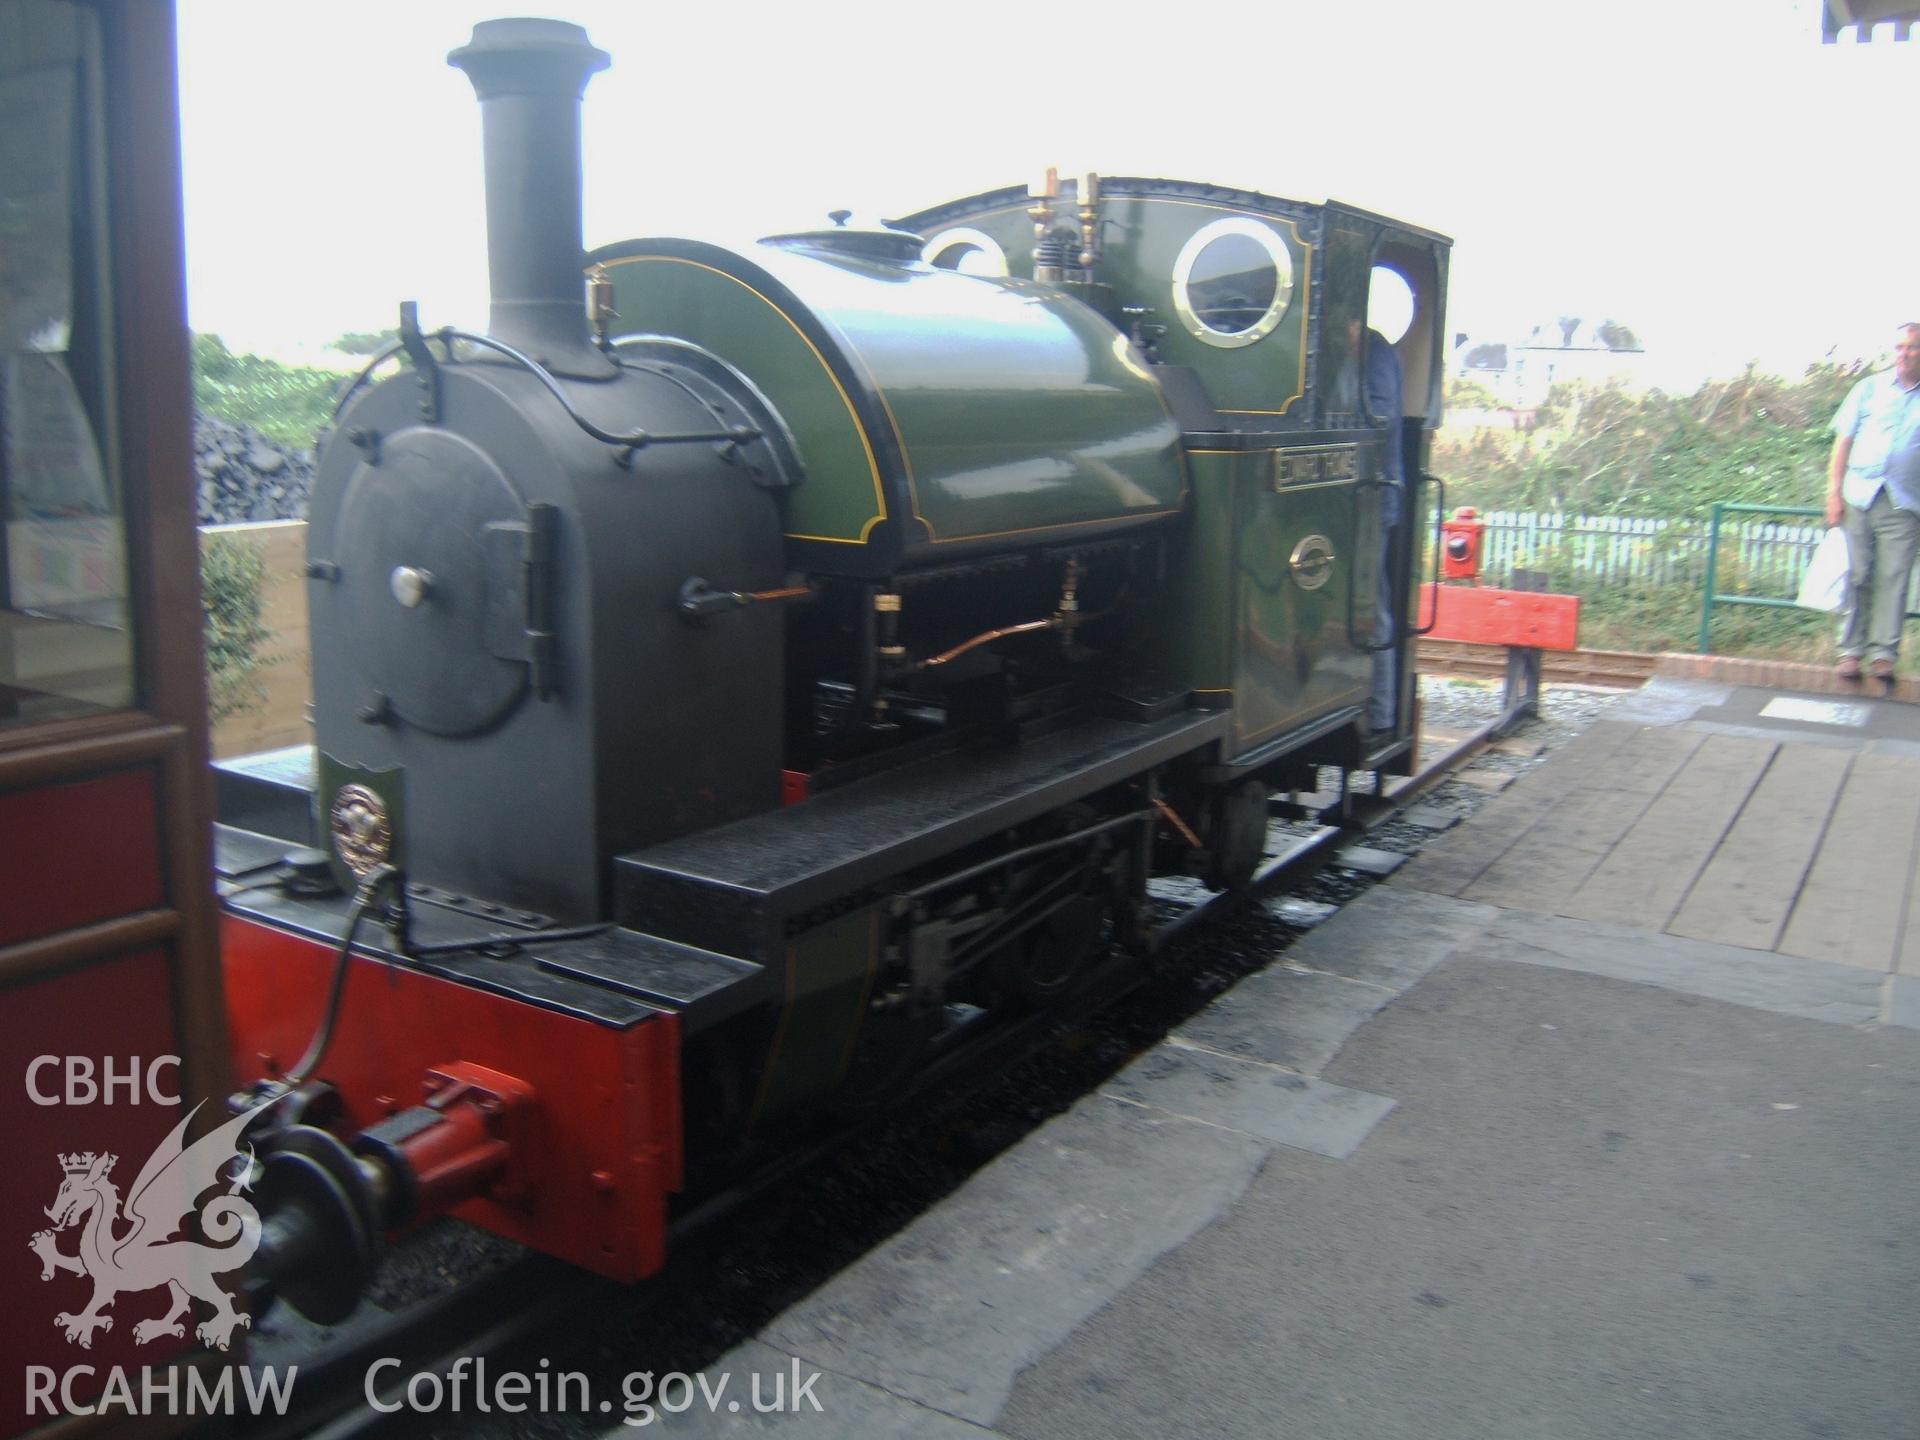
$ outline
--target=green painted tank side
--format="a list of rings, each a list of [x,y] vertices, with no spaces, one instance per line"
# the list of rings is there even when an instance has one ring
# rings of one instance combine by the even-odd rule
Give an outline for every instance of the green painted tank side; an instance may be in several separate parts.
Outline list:
[[[1178,433],[1144,364],[1115,328],[1081,304],[1043,285],[953,274],[917,264],[906,266],[790,252],[766,257],[763,262],[837,329],[880,396],[904,457],[908,500],[931,548],[980,539],[1065,532],[1176,510],[1183,490]]]
[[[1276,450],[1194,451],[1191,521],[1174,539],[1164,600],[1150,619],[1147,643],[1156,664],[1197,692],[1231,701],[1235,718],[1228,751],[1236,755],[1342,706],[1364,703],[1370,679],[1370,657],[1353,643],[1371,639],[1368,597],[1378,579],[1377,503],[1362,504],[1353,482],[1276,486]],[[1300,586],[1289,563],[1296,546],[1314,536],[1323,537],[1335,555],[1330,578],[1315,591]],[[1353,635],[1348,631],[1350,586],[1353,594]],[[1362,453],[1369,474],[1373,458]]]
[[[613,282],[620,332],[665,335],[694,340],[741,369],[776,405],[790,429],[807,481],[786,496],[785,519],[789,537],[850,545],[861,545],[885,514],[881,468],[852,399],[813,340],[775,298],[713,264],[678,255],[646,254],[614,257],[604,262]]]
[[[1233,624],[1238,637],[1233,750],[1245,751],[1343,705],[1364,703],[1371,677],[1371,657],[1355,645],[1371,639],[1370,597],[1377,582],[1379,547],[1377,528],[1365,535],[1354,481],[1326,481],[1281,487],[1274,482],[1277,452],[1255,452],[1236,457],[1235,528],[1241,544],[1236,558]],[[1316,537],[1328,543],[1335,557],[1328,580],[1316,590],[1302,587],[1289,563],[1296,547]]]
[[[1115,307],[1144,306],[1152,311],[1147,320],[1165,331],[1156,342],[1163,362],[1194,368],[1215,405],[1226,414],[1292,416],[1305,395],[1310,286],[1317,257],[1305,206],[1301,219],[1254,213],[1239,207],[1177,197],[1109,192],[1102,200],[1103,251],[1094,273],[1097,281],[1112,289]],[[1229,216],[1246,216],[1271,228],[1285,243],[1293,263],[1293,297],[1276,330],[1254,344],[1240,348],[1222,348],[1204,343],[1185,330],[1175,313],[1171,278],[1181,249],[1195,232],[1211,222]],[[987,235],[1003,248],[1014,276],[1030,276],[1033,227],[1024,201],[966,215],[962,223]],[[937,238],[939,227],[928,226],[928,240]],[[1070,205],[1062,204],[1060,218],[1070,214]]]
[[[1153,602],[1139,617],[1146,632],[1142,642],[1156,669],[1179,681],[1186,688],[1224,703],[1232,694],[1237,643],[1232,623],[1236,543],[1233,455],[1190,453],[1191,485],[1188,522],[1169,538],[1167,578]]]
[[[1176,513],[1184,502],[1185,472],[1179,435],[1147,366],[1116,329],[1085,306],[1046,285],[952,274],[924,265],[757,244],[739,252],[674,243],[677,255],[602,254],[614,283],[621,331],[681,337],[721,355],[758,385],[791,428],[807,476],[787,499],[790,536],[892,546],[887,569],[984,550],[1069,542]]]

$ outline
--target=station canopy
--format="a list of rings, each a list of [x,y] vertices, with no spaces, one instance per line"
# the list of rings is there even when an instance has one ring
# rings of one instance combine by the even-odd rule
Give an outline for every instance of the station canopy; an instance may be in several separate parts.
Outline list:
[[[1823,0],[1822,13],[1823,38],[1829,43],[1837,41],[1843,32],[1852,29],[1860,42],[1865,43],[1873,38],[1873,26],[1890,23],[1892,39],[1897,42],[1909,40],[1914,24],[1920,21],[1920,6],[1908,0]]]

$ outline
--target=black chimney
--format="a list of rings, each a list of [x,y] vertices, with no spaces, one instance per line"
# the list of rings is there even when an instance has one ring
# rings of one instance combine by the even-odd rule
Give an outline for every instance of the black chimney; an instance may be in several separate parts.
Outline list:
[[[609,65],[611,57],[591,44],[583,27],[555,20],[511,18],[478,22],[469,44],[449,54],[449,63],[465,71],[482,103],[491,306],[489,329],[492,336],[560,372],[581,377],[605,377],[613,368],[592,346],[586,314],[583,266],[580,102],[589,77]]]

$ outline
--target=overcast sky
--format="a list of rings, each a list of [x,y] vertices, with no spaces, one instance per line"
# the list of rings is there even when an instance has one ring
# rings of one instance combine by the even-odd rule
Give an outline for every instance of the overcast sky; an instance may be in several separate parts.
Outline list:
[[[589,84],[585,105],[585,237],[589,246],[639,234],[754,235],[813,223],[834,207],[887,215],[1030,179],[1046,167],[1213,181],[1310,201],[1338,197],[1454,236],[1450,328],[1497,340],[1563,313],[1623,321],[1640,332],[1661,377],[1730,372],[1751,359],[1788,371],[1826,354],[1879,355],[1895,322],[1920,316],[1920,195],[1908,160],[1920,42],[1821,45],[1815,0],[1360,0],[1085,7],[982,1],[693,5],[657,0],[571,0],[540,12],[581,23],[614,64]],[[193,325],[241,347],[291,353],[349,330],[390,326],[397,300],[418,298],[425,324],[483,325],[486,282],[477,105],[467,79],[444,62],[478,19],[530,11],[502,0],[179,0],[190,297]]]

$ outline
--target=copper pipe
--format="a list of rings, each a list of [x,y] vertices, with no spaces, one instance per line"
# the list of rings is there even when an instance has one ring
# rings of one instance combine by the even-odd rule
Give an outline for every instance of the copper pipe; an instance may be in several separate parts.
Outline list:
[[[798,585],[753,592],[746,592],[745,599],[751,602],[777,601],[802,598],[813,594],[812,587],[805,585]]]
[[[1064,608],[1047,619],[1027,622],[984,632],[941,654],[906,666],[908,671],[918,671],[943,665],[965,653],[1002,637],[1053,629],[1065,630],[1070,640],[1074,631],[1083,626],[1108,617],[1120,609],[1126,597],[1128,586],[1123,586],[1113,603],[1101,611],[1090,613]],[[1063,604],[1077,604],[1077,577],[1073,578],[1063,598]]]
[[[941,666],[976,648],[1003,637],[1057,628],[1059,623],[1057,618],[1052,617],[1042,620],[1038,620],[992,630],[982,633],[939,655],[912,664],[908,669],[919,670]]]
[[[1152,802],[1154,807],[1194,849],[1202,849],[1206,848],[1193,830],[1164,799],[1156,798]]]

